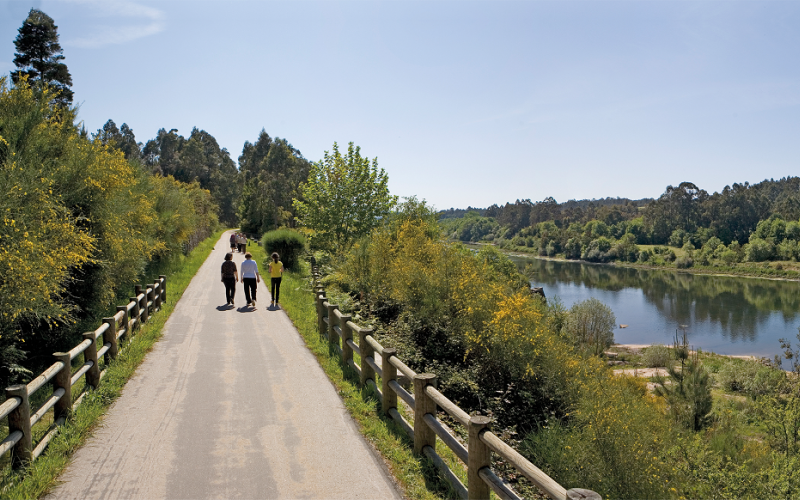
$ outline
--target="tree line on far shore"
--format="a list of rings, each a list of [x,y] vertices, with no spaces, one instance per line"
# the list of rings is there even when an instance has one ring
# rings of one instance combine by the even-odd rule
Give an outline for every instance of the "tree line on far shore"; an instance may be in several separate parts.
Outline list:
[[[449,238],[466,242],[492,242],[504,248],[526,251],[545,256],[559,256],[596,262],[623,261],[680,267],[703,266],[734,266],[741,262],[788,261],[794,262],[800,259],[800,177],[788,177],[777,180],[769,179],[756,184],[735,183],[712,195],[688,181],[667,188],[657,200],[619,200],[615,203],[589,201],[582,206],[573,201],[559,204],[551,197],[536,203],[523,200],[466,212],[459,218],[444,212],[440,223]]]

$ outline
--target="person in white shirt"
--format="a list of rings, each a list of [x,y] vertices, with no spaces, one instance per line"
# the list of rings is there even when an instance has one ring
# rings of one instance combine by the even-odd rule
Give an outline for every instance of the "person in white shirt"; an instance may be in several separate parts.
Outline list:
[[[256,295],[257,285],[260,281],[260,276],[257,264],[252,258],[251,253],[247,252],[245,255],[245,260],[240,267],[245,296],[247,305],[255,307],[256,303]]]

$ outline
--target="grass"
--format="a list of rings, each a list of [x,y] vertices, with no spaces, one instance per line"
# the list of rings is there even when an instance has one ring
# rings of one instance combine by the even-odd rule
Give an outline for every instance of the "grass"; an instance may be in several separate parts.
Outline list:
[[[363,435],[381,455],[406,497],[413,500],[456,498],[456,494],[438,475],[438,471],[428,459],[413,455],[413,445],[404,432],[392,419],[383,417],[379,411],[380,402],[370,389],[358,387],[358,376],[350,367],[343,364],[338,356],[330,352],[328,341],[320,337],[317,331],[317,315],[307,269],[301,272],[284,272],[281,289],[281,306],[286,312],[338,392],[347,410],[356,422]],[[436,450],[450,466],[456,475],[466,484],[466,469],[450,450],[438,441]],[[253,246],[248,249],[262,268],[265,262],[266,255],[263,248]],[[405,419],[410,418],[406,412]]]
[[[125,345],[117,359],[106,368],[106,374],[97,390],[90,391],[65,425],[61,427],[58,435],[52,440],[44,454],[22,471],[13,471],[7,466],[0,477],[0,497],[11,499],[41,498],[56,485],[60,474],[68,464],[73,453],[87,441],[113,401],[118,398],[126,382],[134,373],[154,344],[160,339],[163,327],[192,278],[208,256],[221,235],[221,231],[216,233],[202,243],[187,256],[165,265],[154,273],[167,275],[167,299],[160,312],[156,313]],[[80,387],[76,385],[73,389],[73,394],[78,394]]]

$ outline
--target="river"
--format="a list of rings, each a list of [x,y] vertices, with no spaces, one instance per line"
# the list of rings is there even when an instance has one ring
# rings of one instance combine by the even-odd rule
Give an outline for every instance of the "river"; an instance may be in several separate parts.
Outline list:
[[[610,307],[614,311],[618,325],[614,332],[615,342],[625,344],[671,344],[677,330],[686,330],[691,346],[721,354],[762,356],[771,358],[781,352],[779,338],[787,338],[795,343],[800,323],[800,282],[764,279],[699,275],[671,271],[639,269],[571,262],[512,257],[521,266],[530,265],[533,269],[532,286],[542,286],[549,301],[558,298],[568,309],[575,303],[594,297]]]

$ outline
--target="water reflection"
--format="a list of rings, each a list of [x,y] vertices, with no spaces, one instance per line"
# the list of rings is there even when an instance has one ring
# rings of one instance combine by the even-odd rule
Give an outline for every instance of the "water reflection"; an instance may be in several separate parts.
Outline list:
[[[531,265],[534,270],[533,285],[543,286],[548,297],[558,296],[567,308],[579,301],[594,297],[609,305],[614,311],[619,323],[628,324],[628,328],[615,330],[615,340],[622,343],[669,343],[679,325],[687,325],[690,341],[695,346],[725,354],[750,354],[769,357],[780,352],[778,339],[782,337],[794,339],[800,324],[800,298],[798,282],[745,278],[697,275],[667,271],[620,268],[611,266],[521,258],[513,258],[520,266]]]

